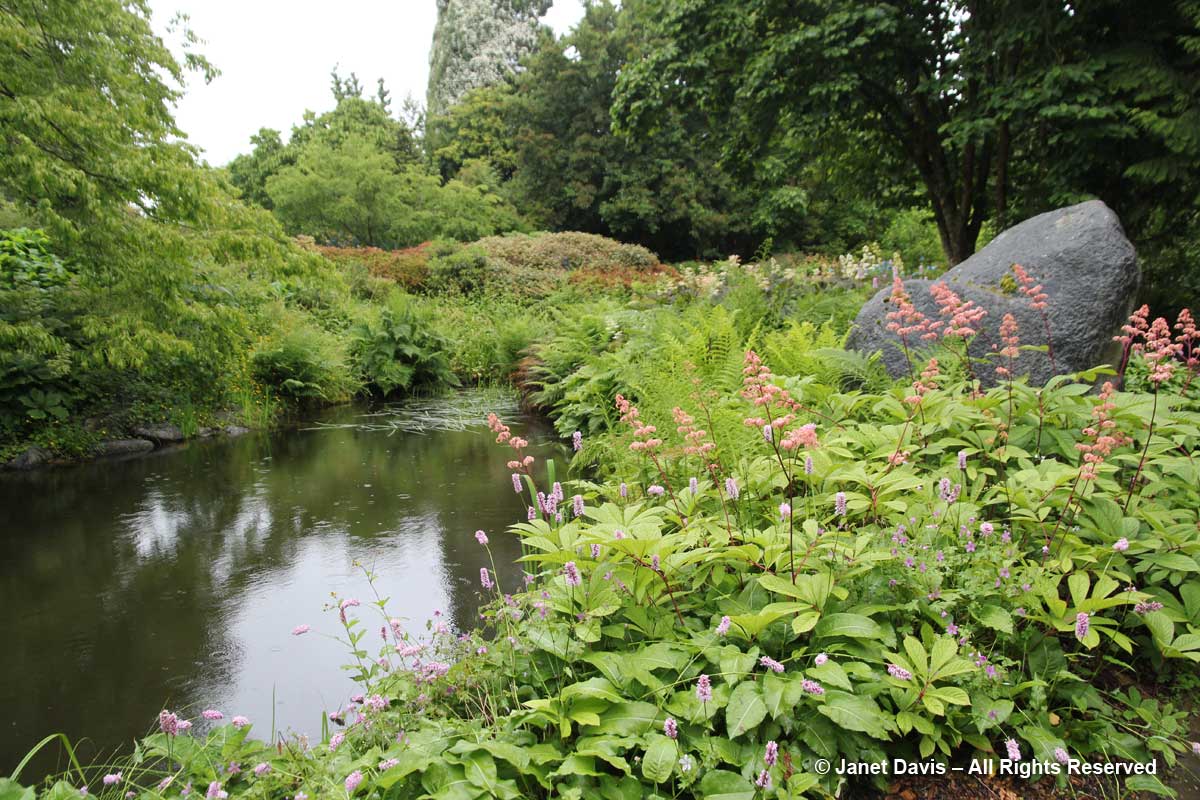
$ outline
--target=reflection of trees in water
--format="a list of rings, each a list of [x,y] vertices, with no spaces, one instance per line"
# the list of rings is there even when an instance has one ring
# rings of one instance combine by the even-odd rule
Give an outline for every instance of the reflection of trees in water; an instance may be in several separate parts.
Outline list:
[[[434,519],[452,608],[445,610],[459,627],[470,627],[477,615],[480,567],[491,565],[472,535],[477,526],[487,528],[503,588],[510,591],[520,583],[519,544],[503,528],[520,518],[521,504],[512,493],[503,451],[479,431],[389,436],[343,429],[204,443],[139,460],[17,476],[0,479],[0,605],[4,609],[9,650],[0,667],[0,703],[15,723],[0,730],[0,766],[17,759],[44,734],[61,730],[73,739],[89,735],[106,750],[145,732],[162,703],[185,706],[194,687],[228,684],[234,679],[238,642],[230,640],[227,625],[249,589],[290,568],[306,538],[337,528],[363,544],[394,539],[403,519]]]
[[[0,605],[5,608],[8,650],[0,668],[0,702],[15,725],[5,726],[0,736],[0,756],[15,763],[26,749],[48,732],[65,731],[73,740],[88,735],[104,750],[147,730],[161,702],[186,703],[178,677],[191,672],[198,661],[228,681],[230,663],[208,658],[210,653],[230,650],[221,624],[226,586],[212,568],[224,546],[220,535],[205,535],[228,528],[244,506],[250,442],[239,442],[210,462],[201,449],[119,464],[105,464],[29,475],[0,482]],[[153,540],[149,548],[129,531],[130,515],[148,515],[159,525],[168,524],[174,533],[169,541]],[[203,479],[179,481],[198,472]]]

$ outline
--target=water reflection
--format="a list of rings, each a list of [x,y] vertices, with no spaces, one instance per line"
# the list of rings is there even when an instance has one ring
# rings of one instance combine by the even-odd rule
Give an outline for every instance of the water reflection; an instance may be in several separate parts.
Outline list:
[[[374,416],[370,428],[332,427],[200,443],[130,461],[0,478],[0,603],[7,654],[0,662],[0,704],[9,720],[0,729],[0,774],[7,774],[32,744],[51,731],[91,737],[83,756],[107,752],[144,733],[161,706],[218,709],[251,717],[260,736],[286,729],[318,733],[321,709],[337,708],[352,690],[341,669],[344,649],[330,637],[339,633],[335,615],[322,611],[331,595],[371,597],[359,561],[378,575],[377,588],[395,614],[419,629],[439,609],[458,627],[469,626],[477,615],[479,568],[491,565],[472,535],[478,527],[489,531],[501,587],[514,588],[520,581],[518,542],[501,531],[522,515],[499,449],[483,427],[418,434],[387,431]],[[536,425],[516,417],[537,448],[555,447]],[[361,410],[341,409],[326,420],[337,425],[362,422]],[[313,625],[313,633],[294,638],[289,631],[300,622]],[[481,399],[463,398],[472,414]],[[43,758],[36,769],[52,769],[55,763]]]

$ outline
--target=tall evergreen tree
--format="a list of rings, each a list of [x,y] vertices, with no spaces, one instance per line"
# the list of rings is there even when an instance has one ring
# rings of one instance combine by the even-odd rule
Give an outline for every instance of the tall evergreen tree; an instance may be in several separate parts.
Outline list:
[[[430,55],[430,74],[427,93],[427,110],[430,117],[442,116],[470,90],[496,83],[515,71],[521,58],[535,49],[538,42],[539,18],[552,6],[552,0],[437,0],[438,14]]]

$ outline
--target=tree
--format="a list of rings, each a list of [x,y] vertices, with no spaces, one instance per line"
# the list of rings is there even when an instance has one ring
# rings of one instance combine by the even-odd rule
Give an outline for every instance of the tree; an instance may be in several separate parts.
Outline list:
[[[177,128],[169,106],[179,98],[187,67],[195,67],[210,79],[216,71],[200,57],[190,53],[181,65],[152,31],[146,0],[11,0],[0,5],[0,196],[37,212],[39,223],[50,228],[55,239],[77,242],[88,238],[96,248],[128,224],[130,208],[147,218],[166,221],[195,219],[201,212],[203,179],[194,166],[195,150],[182,141],[185,135]],[[187,43],[196,40],[184,31]]]
[[[486,161],[502,180],[510,179],[516,167],[515,138],[513,111],[513,89],[508,83],[473,89],[436,122],[436,132],[431,139],[442,144],[431,154],[435,168],[447,179],[456,176],[465,164],[473,160]]]
[[[300,150],[296,163],[267,178],[266,187],[276,214],[289,232],[307,234],[327,243],[395,248],[411,246],[433,238],[446,237],[467,240],[523,228],[523,223],[511,206],[486,189],[452,181],[443,186],[439,178],[412,164],[397,168],[391,156],[368,137],[356,136],[335,142],[315,140]]]
[[[613,135],[611,127],[611,101],[620,74],[648,45],[641,33],[645,25],[644,3],[628,0],[619,9],[608,0],[588,4],[584,17],[573,32],[557,40],[547,37],[515,77],[507,109],[486,110],[495,117],[506,117],[513,137],[513,175],[507,190],[517,207],[548,228],[604,234],[647,245],[666,257],[692,257],[741,248],[756,235],[750,209],[756,189],[739,184],[715,164],[720,142],[701,114],[666,109],[656,136],[634,141]]]
[[[973,252],[982,222],[993,216],[1005,225],[1012,195],[1040,176],[1056,176],[1058,194],[1089,189],[1077,166],[1064,176],[1051,158],[1070,141],[1122,141],[1123,128],[1145,112],[1134,91],[1116,92],[1113,84],[1100,81],[1116,51],[1141,52],[1138,60],[1195,61],[1177,41],[1165,41],[1155,30],[1185,31],[1188,1],[1159,0],[1134,7],[1114,1],[1074,4],[1041,0],[916,0],[869,4],[843,0],[651,0],[658,8],[646,18],[660,45],[623,73],[615,96],[614,117],[622,129],[652,136],[664,108],[695,107],[730,132],[725,158],[746,168],[797,125],[816,124],[833,135],[846,131],[871,137],[867,145],[889,155],[877,162],[896,186],[916,177],[921,182],[935,217],[947,258],[955,264]],[[1126,29],[1113,26],[1120,16],[1141,16],[1143,21]],[[1018,164],[1032,164],[1032,170],[1013,169]]]
[[[521,58],[538,44],[539,18],[552,6],[552,0],[437,0],[438,15],[430,53],[430,73],[427,94],[427,112],[431,118],[441,117],[471,90],[498,83],[516,70]]]
[[[393,238],[394,221],[405,212],[403,201],[410,187],[404,176],[397,172],[391,158],[367,138],[357,137],[341,141],[336,145],[323,141],[312,142],[302,150],[295,164],[284,168],[266,180],[266,190],[280,219],[288,230],[307,233],[322,240],[339,243],[389,247],[400,244]]]
[[[335,68],[331,77],[331,90],[336,102],[333,110],[320,114],[306,110],[301,125],[293,127],[288,144],[283,144],[279,132],[264,128],[250,138],[254,148],[250,153],[237,155],[228,166],[230,181],[238,190],[243,199],[269,209],[273,208],[273,202],[266,188],[268,179],[285,168],[296,164],[301,152],[310,145],[322,146],[337,149],[346,141],[357,138],[368,140],[378,149],[390,157],[396,170],[419,161],[419,148],[412,131],[406,123],[391,116],[389,94],[380,79],[375,98],[362,98],[363,88],[354,73],[343,79]]]
[[[263,207],[269,210],[273,208],[272,200],[266,190],[267,179],[295,160],[294,154],[283,142],[279,131],[267,128],[262,128],[250,138],[254,149],[248,154],[240,154],[230,161],[227,167],[230,181],[240,194],[243,200]]]

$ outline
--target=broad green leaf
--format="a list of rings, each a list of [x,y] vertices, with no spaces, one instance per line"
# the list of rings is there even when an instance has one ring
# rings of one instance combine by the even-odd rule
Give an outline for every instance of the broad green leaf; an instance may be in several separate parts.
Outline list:
[[[606,773],[597,770],[594,757],[571,754],[550,774],[554,777],[568,775],[591,776],[600,776]]]
[[[844,668],[835,661],[831,660],[819,666],[815,666],[806,670],[807,676],[825,685],[852,691],[853,687]]]
[[[790,612],[779,609],[765,608],[754,614],[731,615],[731,620],[734,626],[748,638],[755,639],[765,628]]]
[[[747,780],[736,773],[725,770],[709,770],[700,781],[700,793],[705,800],[753,800],[757,793],[755,787]]]
[[[958,687],[952,686],[936,688],[931,693],[945,703],[959,705],[970,705],[970,699],[966,691]]]
[[[588,733],[602,733],[620,736],[639,736],[654,727],[661,717],[659,709],[650,703],[639,701],[632,701],[610,707],[600,714],[600,724],[597,730]]]
[[[747,681],[739,684],[733,691],[725,712],[727,733],[732,739],[759,725],[767,714],[767,707],[761,695],[759,687],[756,683]]]
[[[877,739],[888,739],[893,723],[889,715],[882,711],[872,698],[839,691],[827,691],[825,702],[818,705],[818,711],[829,718],[838,725],[848,730],[863,732]]]
[[[981,733],[991,728],[1003,724],[1011,714],[1015,707],[1013,702],[1008,699],[993,699],[989,697],[977,695],[973,700],[972,705],[974,713],[973,717],[977,728]]]
[[[793,632],[797,635],[805,633],[813,629],[818,623],[821,617],[820,611],[808,611],[800,614],[795,617],[791,624]]]
[[[1156,643],[1161,646],[1170,644],[1174,637],[1174,623],[1161,611],[1156,611],[1146,614],[1142,619],[1151,632]]]
[[[26,788],[7,778],[0,778],[0,800],[35,800],[36,792],[32,787]]]
[[[489,753],[476,751],[464,757],[463,765],[467,779],[473,784],[485,790],[492,795],[496,794],[497,770],[494,760]]]
[[[743,652],[734,645],[726,645],[720,652],[719,664],[723,679],[730,683],[737,683],[745,676],[751,673],[757,660],[758,649],[754,648],[749,652]]]
[[[560,693],[560,698],[565,701],[577,697],[581,698],[600,699],[615,703],[623,702],[624,698],[618,693],[607,679],[602,677],[594,677],[588,680],[569,685],[563,688]]]
[[[871,618],[860,614],[848,613],[832,613],[824,616],[817,624],[814,630],[814,636],[819,638],[841,636],[852,638],[871,639],[880,637],[882,633],[879,625]]]
[[[911,636],[907,636],[904,641],[904,648],[916,673],[920,675],[927,675],[929,671],[928,668],[928,655],[924,647],[919,640]]]
[[[758,581],[758,585],[770,592],[798,599],[804,599],[805,595],[804,589],[799,587],[790,580],[782,576],[770,574],[764,574],[759,576]]]
[[[665,736],[659,735],[654,737],[652,742],[647,748],[642,763],[642,773],[645,778],[655,784],[662,783],[669,779],[673,772],[678,758],[678,749],[675,741]]]
[[[1181,553],[1155,553],[1142,556],[1142,561],[1168,570],[1182,572],[1200,572],[1200,568],[1195,559]]]
[[[1013,633],[1013,624],[1011,614],[1002,607],[995,605],[986,605],[973,614],[979,622],[989,628],[1009,634]]]
[[[1073,605],[1077,608],[1083,604],[1087,598],[1090,585],[1090,580],[1089,575],[1085,572],[1073,572],[1068,579],[1068,585]]]
[[[1178,797],[1177,792],[1163,784],[1161,780],[1155,775],[1134,775],[1128,777],[1124,782],[1127,789],[1138,792],[1147,792],[1161,796],[1173,798]]]

